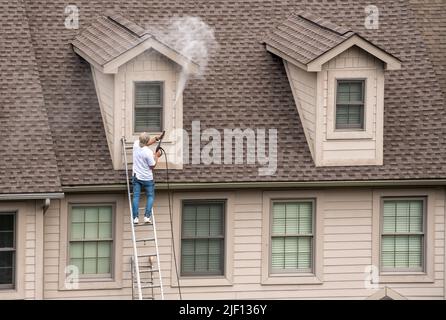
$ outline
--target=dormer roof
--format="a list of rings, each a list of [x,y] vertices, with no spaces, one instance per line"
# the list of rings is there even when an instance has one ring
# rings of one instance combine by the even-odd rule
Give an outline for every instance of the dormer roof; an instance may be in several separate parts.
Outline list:
[[[186,69],[191,73],[196,73],[198,70],[198,64],[185,56],[170,46],[146,31],[145,29],[121,15],[114,13],[110,13],[99,17],[89,26],[80,32],[72,42],[75,52],[104,73],[116,73],[119,66],[120,66],[132,59],[146,50],[153,49],[157,51],[175,62]]]
[[[391,70],[397,70],[401,68],[401,61],[396,57],[375,45],[358,34],[345,28],[336,25],[324,19],[303,11],[299,11],[290,15],[280,24],[268,32],[264,40],[267,50],[277,55],[303,69],[307,71],[320,71],[323,64],[342,52],[355,45],[370,53],[385,63],[386,69]]]

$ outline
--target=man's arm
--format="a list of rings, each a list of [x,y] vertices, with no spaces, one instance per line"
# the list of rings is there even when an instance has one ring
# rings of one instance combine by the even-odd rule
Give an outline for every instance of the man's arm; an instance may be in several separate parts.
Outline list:
[[[148,145],[151,145],[159,141],[159,137],[161,136],[157,135],[159,136],[155,136],[151,138],[150,139],[148,143]]]
[[[155,164],[152,166],[149,167],[153,170],[156,167],[158,160],[159,159],[161,155],[161,151],[159,151],[154,154],[154,158]]]

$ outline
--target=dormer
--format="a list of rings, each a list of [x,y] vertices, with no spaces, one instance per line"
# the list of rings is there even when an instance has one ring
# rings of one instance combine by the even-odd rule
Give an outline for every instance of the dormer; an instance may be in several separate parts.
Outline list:
[[[383,157],[384,75],[385,70],[398,70],[402,67],[400,60],[357,34],[308,13],[300,12],[291,15],[282,23],[268,33],[265,39],[266,50],[282,58],[309,148],[316,166],[383,165]]]
[[[148,33],[140,26],[117,14],[110,14],[98,18],[89,26],[82,31],[72,42],[74,51],[90,64],[92,73],[114,169],[118,170],[124,168],[121,138],[125,137],[129,148],[142,132],[146,131],[153,135],[159,134],[164,130],[172,132],[183,127],[183,111],[182,92],[177,92],[177,85],[181,72],[187,72],[193,74],[198,71],[198,65],[159,39]],[[173,141],[165,139],[164,148],[167,153],[174,154]],[[181,165],[177,163],[169,163],[170,168],[181,169]],[[131,161],[131,148],[127,149],[127,158]],[[163,168],[163,162],[157,168]]]

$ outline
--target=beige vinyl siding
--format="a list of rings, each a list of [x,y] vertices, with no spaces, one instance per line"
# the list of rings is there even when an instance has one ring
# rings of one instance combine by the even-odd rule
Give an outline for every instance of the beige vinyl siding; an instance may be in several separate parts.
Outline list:
[[[100,108],[106,134],[107,140],[111,154],[113,157],[114,143],[114,119],[114,112],[113,108],[114,104],[114,80],[113,75],[109,74],[105,74],[96,69],[92,67],[92,72]]]
[[[353,46],[323,65],[322,71],[318,73],[318,80],[321,92],[321,118],[316,130],[320,138],[316,144],[316,162],[323,165],[338,165],[347,164],[354,165],[379,164],[382,160],[382,109],[381,102],[383,98],[383,66],[382,62],[358,47]],[[365,92],[366,99],[364,117],[365,131],[340,132],[333,129],[335,118],[335,103],[334,92],[336,91],[335,78],[349,79],[362,79],[367,76]]]
[[[41,299],[43,290],[42,275],[41,255],[40,251],[42,247],[43,227],[42,223],[43,213],[42,208],[43,202],[39,200],[28,200],[30,201],[8,202],[10,201],[0,202],[0,212],[16,212],[16,226],[15,230],[16,242],[16,266],[15,275],[16,281],[14,290],[0,290],[0,299]]]
[[[297,108],[311,152],[314,153],[314,148],[316,124],[316,94],[317,78],[316,73],[307,72],[285,61],[284,63],[291,86]]]
[[[227,282],[216,285],[207,285],[197,280],[196,286],[189,282],[182,287],[183,299],[365,299],[378,291],[364,288],[365,268],[372,264],[373,201],[373,189],[365,188],[345,188],[339,189],[301,191],[297,189],[285,191],[295,198],[308,198],[312,192],[317,194],[317,200],[323,202],[322,209],[315,214],[322,216],[324,233],[321,254],[317,258],[321,258],[323,279],[320,284],[274,284],[262,285],[262,232],[264,223],[262,216],[265,190],[242,190],[206,192],[188,192],[188,198],[208,199],[230,199],[227,216],[230,223],[225,229],[231,229],[232,252],[225,255],[233,273]],[[130,257],[132,253],[128,206],[124,194],[115,197],[123,202],[124,212],[117,213],[117,223],[122,223],[122,281],[120,287],[106,289],[60,290],[59,276],[60,250],[59,244],[61,240],[60,227],[61,216],[59,206],[61,201],[52,201],[51,206],[45,215],[45,254],[44,258],[45,286],[44,296],[48,299],[130,299],[131,291]],[[431,218],[435,219],[433,261],[434,265],[433,282],[391,283],[379,284],[381,290],[386,286],[408,299],[444,299],[444,237],[445,189],[435,189],[435,203]],[[158,190],[154,208],[157,224],[166,299],[178,299],[178,288],[170,286],[173,278],[172,269],[172,248],[169,211],[166,193]],[[84,195],[83,198],[93,200],[99,195]],[[174,199],[182,198],[182,193],[175,192]],[[423,194],[423,189],[412,189],[414,193]],[[267,191],[279,195],[282,191]],[[140,208],[145,204],[142,200]]]
[[[115,88],[115,111],[114,109],[115,123],[114,125],[116,133],[114,143],[120,145],[114,149],[116,160],[114,164],[115,169],[122,168],[123,163],[120,138],[124,135],[130,146],[139,135],[134,129],[134,82],[162,82],[163,105],[161,118],[162,122],[161,127],[168,133],[177,128],[182,128],[182,95],[175,101],[176,97],[177,85],[180,69],[176,63],[159,53],[153,50],[147,50],[118,68],[118,72],[115,76],[114,84]],[[173,150],[166,144],[164,147],[169,154],[167,158],[174,159]],[[127,150],[127,158],[129,163],[132,163],[132,150]],[[182,169],[177,163],[169,163],[169,168],[176,169]],[[159,169],[165,166],[163,157],[156,168]],[[158,132],[151,132],[152,135]]]

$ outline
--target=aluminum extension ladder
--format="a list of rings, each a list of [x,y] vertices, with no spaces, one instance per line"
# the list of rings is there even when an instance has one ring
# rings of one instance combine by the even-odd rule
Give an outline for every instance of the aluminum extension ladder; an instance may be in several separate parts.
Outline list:
[[[130,212],[130,218],[133,252],[131,260],[132,290],[132,299],[137,300],[154,300],[156,290],[159,289],[161,299],[164,300],[164,294],[160,264],[159,250],[158,243],[155,216],[152,208],[152,224],[139,224],[135,225],[133,222],[132,203],[132,194],[130,188],[129,171],[126,150],[130,149],[134,146],[127,146],[125,137],[122,137],[122,147],[126,173],[127,189]],[[144,236],[137,236],[137,233]],[[144,208],[139,208],[139,210],[144,210]],[[154,274],[158,274],[157,278]],[[155,248],[155,253],[152,252]]]

